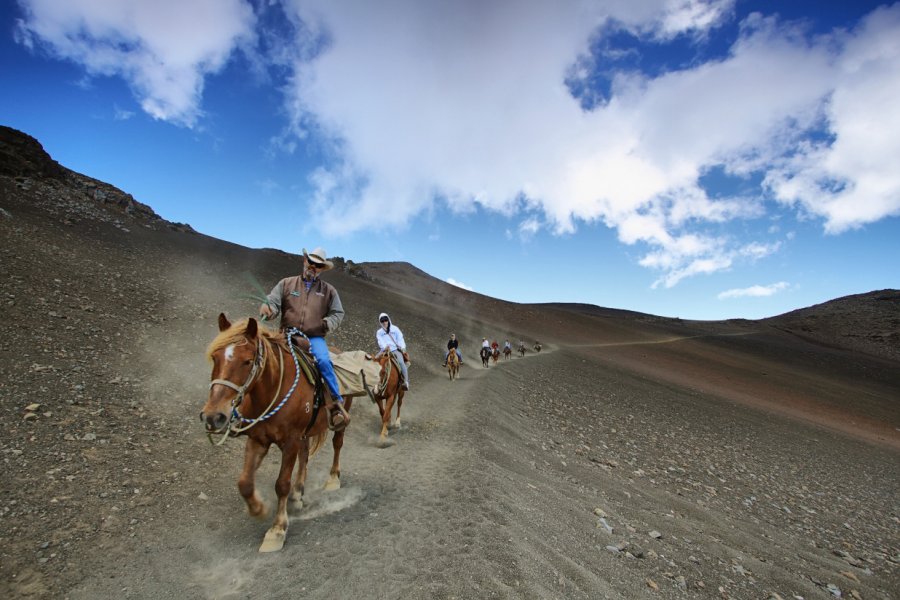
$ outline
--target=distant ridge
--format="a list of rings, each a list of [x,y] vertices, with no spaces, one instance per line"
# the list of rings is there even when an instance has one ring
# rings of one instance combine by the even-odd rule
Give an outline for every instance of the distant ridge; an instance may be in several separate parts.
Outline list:
[[[45,150],[38,140],[25,133],[10,127],[0,125],[0,177],[9,178],[18,190],[27,191],[38,186],[31,198],[35,208],[42,209],[70,221],[88,219],[115,223],[121,227],[123,223],[120,217],[127,215],[152,228],[160,226],[179,231],[194,232],[188,224],[172,223],[163,219],[149,206],[138,201],[130,194],[126,193],[112,185],[73,171],[59,164]]]
[[[819,344],[851,349],[900,361],[900,290],[885,289],[861,294],[850,295],[759,321]]]

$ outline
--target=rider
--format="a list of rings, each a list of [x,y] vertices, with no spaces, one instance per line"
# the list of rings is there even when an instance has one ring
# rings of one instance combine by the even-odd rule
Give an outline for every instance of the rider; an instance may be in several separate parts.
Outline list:
[[[387,312],[379,314],[379,322],[380,326],[376,333],[376,340],[382,353],[390,350],[396,358],[401,370],[402,376],[402,386],[404,390],[409,390],[409,383],[408,368],[404,358],[406,347],[402,331],[397,326],[393,324]]]
[[[504,350],[505,352],[508,348],[511,352],[511,344],[509,340],[507,338],[504,343]]]
[[[497,341],[495,340],[493,340],[491,344],[492,353],[498,350],[499,349],[499,345]]]
[[[463,362],[463,358],[459,350],[459,343],[456,337],[455,333],[451,333],[450,338],[447,344],[447,350],[444,358],[443,367],[447,367],[447,361],[450,349],[456,349],[456,352],[460,366]]]
[[[345,408],[324,335],[337,329],[345,315],[339,295],[334,287],[319,278],[320,274],[333,268],[333,262],[328,260],[326,251],[319,247],[310,252],[303,248],[303,268],[301,274],[283,279],[277,283],[259,309],[260,315],[270,319],[281,314],[281,329],[297,328],[308,338],[311,353],[315,359],[319,370],[330,392],[324,396],[329,413],[329,427],[336,431],[344,429],[351,419]]]

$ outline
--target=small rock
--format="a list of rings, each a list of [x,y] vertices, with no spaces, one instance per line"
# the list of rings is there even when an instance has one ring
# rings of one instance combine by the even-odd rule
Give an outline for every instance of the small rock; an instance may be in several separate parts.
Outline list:
[[[81,439],[84,441],[92,441],[96,440],[96,434],[92,433],[87,433],[83,435]]]
[[[594,509],[593,513],[599,517],[606,517],[608,516],[602,508],[598,507]]]
[[[646,585],[655,591],[659,591],[659,587],[658,584],[651,579],[648,578],[646,581]]]
[[[847,571],[840,571],[840,574],[849,579],[858,583],[859,583],[859,579],[858,578],[853,572]]]
[[[29,412],[24,415],[24,420],[28,421],[37,419],[37,415],[34,413]]]
[[[839,587],[831,583],[830,583],[826,585],[826,588],[833,596],[838,597],[842,597],[842,592]]]
[[[198,496],[198,499],[203,501],[207,501],[209,498],[205,493],[201,492],[200,492]]]
[[[661,533],[655,530],[651,530],[648,534],[651,538],[658,539],[662,537]]]
[[[37,403],[33,403],[26,406],[24,410],[28,412],[36,412],[41,406],[41,404]]]

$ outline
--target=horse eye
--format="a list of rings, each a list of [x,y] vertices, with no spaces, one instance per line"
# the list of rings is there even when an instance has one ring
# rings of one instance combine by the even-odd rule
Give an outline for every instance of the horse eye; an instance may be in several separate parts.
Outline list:
[[[250,359],[248,359],[244,361],[244,365],[250,365],[252,362],[252,360]]]

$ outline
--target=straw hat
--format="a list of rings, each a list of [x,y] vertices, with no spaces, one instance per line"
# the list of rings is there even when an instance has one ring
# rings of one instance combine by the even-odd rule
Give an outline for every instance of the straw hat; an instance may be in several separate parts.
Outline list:
[[[317,247],[309,252],[303,247],[303,255],[308,261],[325,265],[325,267],[322,271],[332,270],[334,266],[333,261],[327,260],[327,253],[323,247]]]

